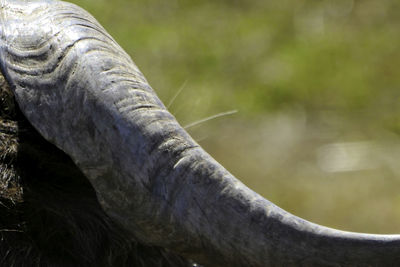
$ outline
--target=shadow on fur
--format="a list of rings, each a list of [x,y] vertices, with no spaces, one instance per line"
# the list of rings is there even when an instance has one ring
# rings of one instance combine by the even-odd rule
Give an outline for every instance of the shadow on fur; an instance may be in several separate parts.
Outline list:
[[[5,81],[0,74],[0,241],[0,266],[161,266],[193,266],[191,262],[163,248],[148,246],[137,242],[134,237],[113,222],[102,210],[97,201],[96,195],[94,190],[89,182],[66,154],[42,138],[23,116],[16,105],[14,98]]]

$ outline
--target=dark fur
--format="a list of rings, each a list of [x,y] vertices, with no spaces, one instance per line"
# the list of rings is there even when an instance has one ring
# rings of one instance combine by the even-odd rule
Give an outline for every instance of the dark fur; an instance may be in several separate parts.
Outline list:
[[[192,266],[189,261],[163,248],[152,247],[141,244],[112,221],[102,210],[97,201],[94,190],[88,181],[67,155],[53,145],[44,140],[21,114],[7,85],[0,75],[0,266],[118,266]]]

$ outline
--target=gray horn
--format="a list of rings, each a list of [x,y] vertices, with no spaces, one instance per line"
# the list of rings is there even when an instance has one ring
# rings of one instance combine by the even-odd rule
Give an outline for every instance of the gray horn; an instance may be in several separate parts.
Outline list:
[[[39,1],[1,0],[0,19],[0,57],[1,71],[11,87],[22,112],[42,136],[67,153],[92,183],[102,207],[111,218],[127,229],[142,242],[168,248],[200,263],[211,266],[321,266],[400,266],[400,235],[374,235],[343,232],[311,223],[286,212],[243,185],[200,147],[182,128],[164,106],[130,58],[114,40],[91,15],[75,5],[57,1],[45,0]]]

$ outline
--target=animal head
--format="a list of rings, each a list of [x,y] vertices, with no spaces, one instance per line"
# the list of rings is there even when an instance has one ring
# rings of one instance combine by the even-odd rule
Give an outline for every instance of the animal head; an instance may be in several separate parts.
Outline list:
[[[116,42],[91,15],[73,4],[50,0],[37,1],[3,0],[0,9],[0,65],[1,71],[23,115],[44,139],[66,153],[93,186],[100,206],[112,220],[144,244],[166,248],[202,264],[213,266],[278,266],[301,265],[307,266],[334,265],[376,265],[399,263],[400,237],[360,234],[340,231],[310,223],[281,209],[245,186],[202,149],[179,124],[167,110],[132,60]]]

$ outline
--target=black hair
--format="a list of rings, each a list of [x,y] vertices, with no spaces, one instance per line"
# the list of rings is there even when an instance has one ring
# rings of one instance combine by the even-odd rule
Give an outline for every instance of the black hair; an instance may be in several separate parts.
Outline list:
[[[0,266],[38,266],[42,267],[53,266],[193,266],[192,262],[164,248],[152,246],[140,243],[130,234],[110,219],[102,210],[97,200],[95,191],[87,179],[71,160],[69,156],[47,141],[35,130],[21,113],[9,87],[0,74],[0,262]]]

